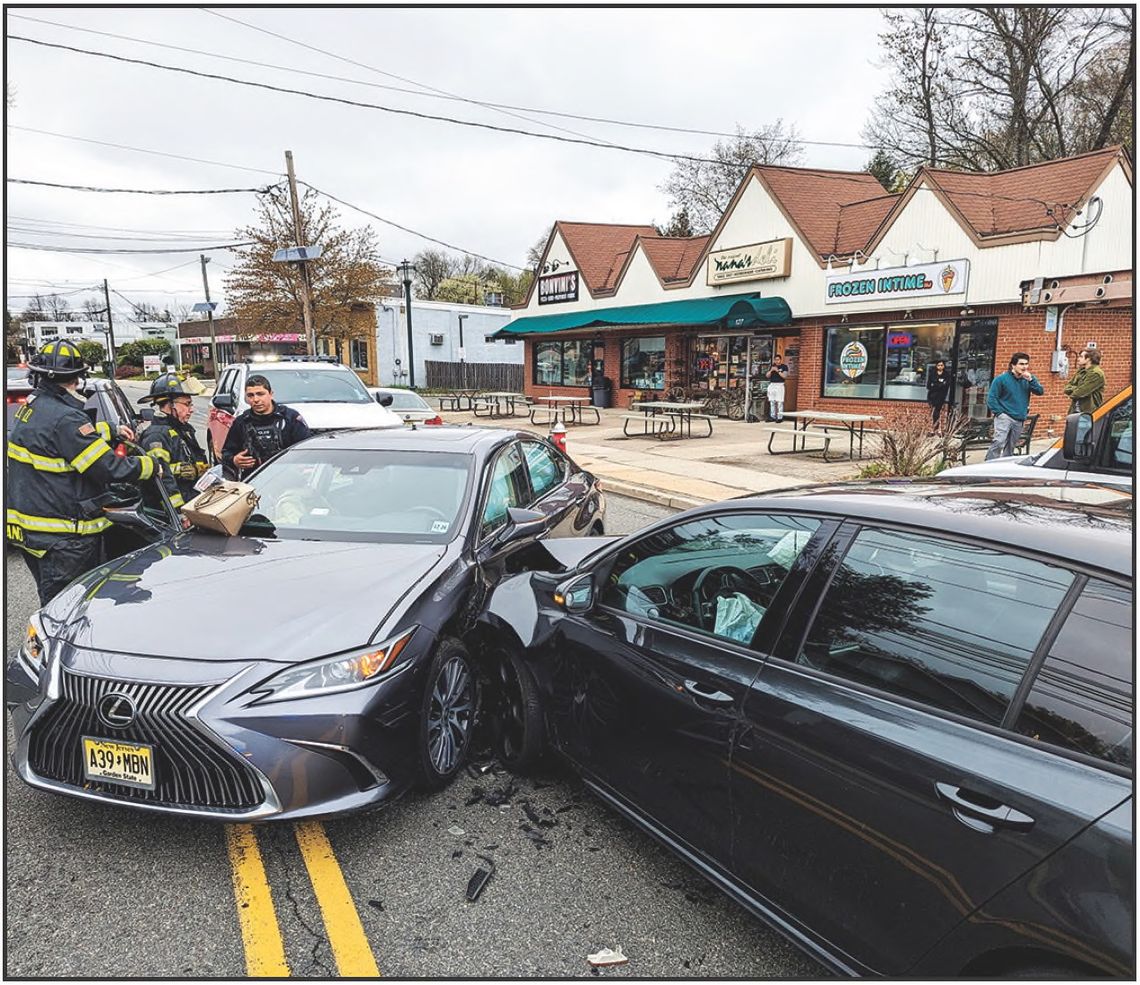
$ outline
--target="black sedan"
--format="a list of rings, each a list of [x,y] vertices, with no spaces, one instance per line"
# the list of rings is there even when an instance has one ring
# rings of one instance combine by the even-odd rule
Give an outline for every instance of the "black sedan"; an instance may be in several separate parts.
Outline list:
[[[948,481],[816,488],[745,499],[692,511],[620,540],[583,542],[574,566],[571,545],[551,545],[569,565],[562,573],[525,573],[504,581],[492,595],[482,623],[515,690],[507,758],[523,766],[549,745],[573,764],[602,799],[637,822],[739,901],[839,973],[918,976],[1134,977],[1132,496],[1114,488],[1057,483],[956,484]]]
[[[8,664],[6,698],[16,726],[15,766],[22,780],[45,790],[150,809],[230,820],[299,817],[348,811],[380,804],[414,783],[442,787],[462,768],[482,688],[466,638],[490,586],[539,548],[534,539],[602,533],[605,503],[595,480],[543,438],[502,429],[444,428],[326,433],[286,450],[250,477],[261,502],[239,538],[191,530],[174,535],[84,575],[31,618],[25,644]]]

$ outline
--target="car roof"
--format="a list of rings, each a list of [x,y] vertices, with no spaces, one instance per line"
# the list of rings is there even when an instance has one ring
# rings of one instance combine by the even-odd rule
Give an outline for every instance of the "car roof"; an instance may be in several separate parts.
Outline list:
[[[420,428],[391,428],[332,431],[316,435],[304,443],[307,448],[317,447],[316,442],[325,442],[320,446],[355,450],[384,450],[433,451],[485,455],[514,438],[520,437],[535,438],[533,434],[508,429],[462,425],[444,425]]]
[[[1125,489],[1098,483],[1060,480],[970,479],[875,480],[788,489],[732,501],[737,505],[817,512],[841,517],[923,527],[932,535],[957,534],[1045,554],[1129,577],[1132,571],[1133,496]]]
[[[287,369],[327,369],[354,372],[342,363],[320,360],[310,360],[291,359],[287,360],[259,360],[255,362],[240,362],[227,365],[224,369],[247,367],[251,375],[264,370]]]

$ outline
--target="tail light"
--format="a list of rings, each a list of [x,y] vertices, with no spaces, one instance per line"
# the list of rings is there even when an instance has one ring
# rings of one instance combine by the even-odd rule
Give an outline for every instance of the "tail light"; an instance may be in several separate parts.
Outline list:
[[[6,398],[6,405],[21,405],[27,402],[27,396],[16,396],[8,395]]]
[[[442,418],[440,415],[436,415],[436,416],[426,419],[423,422],[424,425],[441,425],[444,423]]]

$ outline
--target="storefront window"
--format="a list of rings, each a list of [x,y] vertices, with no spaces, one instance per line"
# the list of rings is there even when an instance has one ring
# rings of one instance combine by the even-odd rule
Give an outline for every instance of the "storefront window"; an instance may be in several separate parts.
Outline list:
[[[661,391],[665,386],[665,337],[625,339],[621,346],[621,387]]]
[[[883,352],[885,341],[885,328],[857,326],[851,329],[841,326],[827,329],[825,341],[823,395],[827,397],[860,398],[878,399],[881,395],[883,372]]]
[[[926,375],[939,359],[946,360],[948,370],[952,368],[951,362],[955,327],[953,322],[889,326],[886,333],[886,368],[883,395],[884,399],[926,400]]]
[[[368,370],[368,349],[367,340],[363,339],[352,339],[350,342],[350,351],[351,367],[355,370]]]
[[[568,340],[564,341],[544,341],[535,343],[534,368],[535,385],[568,386],[586,386],[589,378],[589,360],[591,349],[591,343],[584,340]]]

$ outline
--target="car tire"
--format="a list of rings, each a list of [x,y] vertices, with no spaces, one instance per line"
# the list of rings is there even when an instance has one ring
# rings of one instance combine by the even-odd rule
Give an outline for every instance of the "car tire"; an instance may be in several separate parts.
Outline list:
[[[427,674],[421,710],[417,752],[419,784],[423,789],[438,790],[446,786],[463,767],[470,747],[478,696],[477,684],[470,657],[465,647],[457,640],[445,638],[438,645]]]
[[[532,767],[541,759],[546,747],[545,727],[541,701],[533,673],[521,657],[514,653],[504,652],[499,654],[494,666],[495,710],[493,721],[496,754],[502,763],[513,771],[524,771]]]

